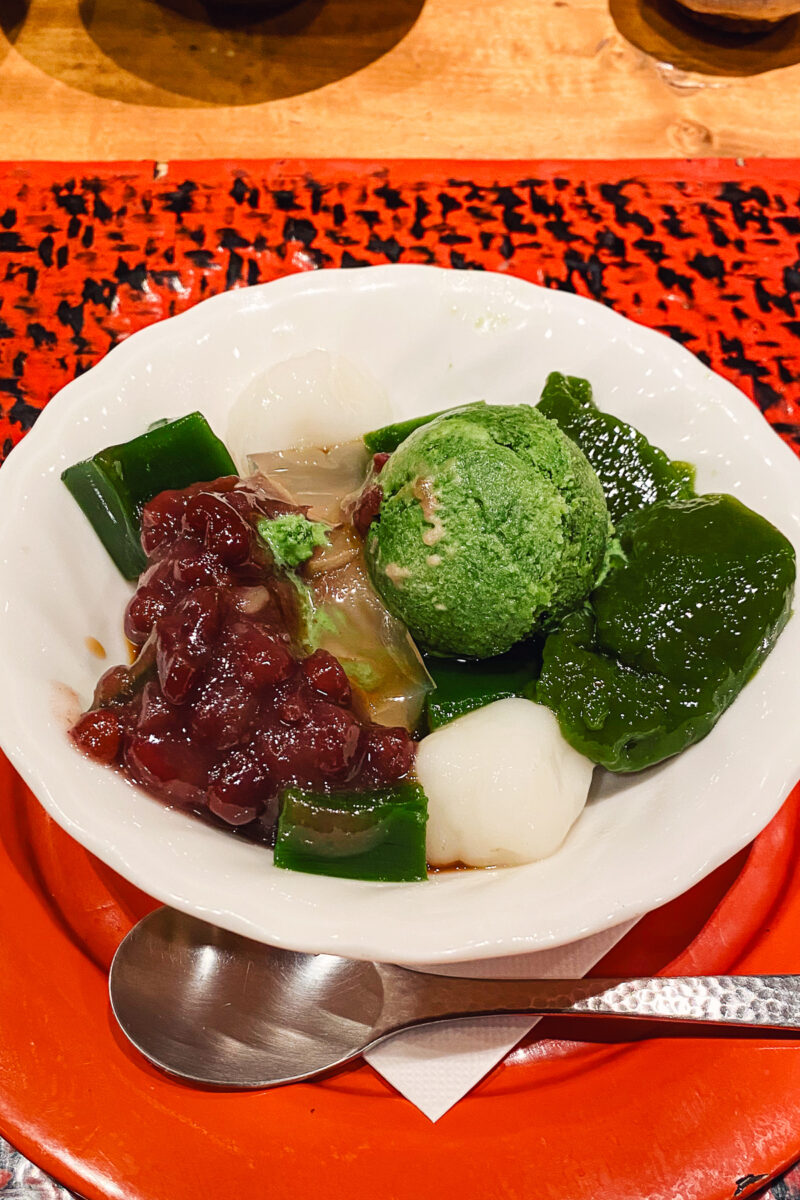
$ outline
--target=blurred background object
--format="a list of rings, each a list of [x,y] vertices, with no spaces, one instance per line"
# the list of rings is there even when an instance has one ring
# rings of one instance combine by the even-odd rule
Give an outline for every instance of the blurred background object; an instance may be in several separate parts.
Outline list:
[[[9,40],[32,67],[65,85],[103,99],[156,107],[233,106],[257,104],[313,91],[352,75],[387,53],[404,37],[418,16],[423,0],[394,0],[392,5],[351,0],[101,0],[31,0],[24,21],[2,22]]]
[[[697,19],[718,28],[741,34],[756,33],[771,29],[775,24],[800,11],[800,2],[796,0],[680,0],[681,4],[695,15]]]
[[[631,46],[641,51],[671,89],[688,92],[738,78],[746,79],[765,74],[777,84],[781,78],[780,69],[800,63],[800,19],[787,9],[800,10],[800,0],[609,0],[610,14],[619,32]],[[743,10],[753,11],[763,4],[781,5],[781,19],[760,22],[757,26],[740,16]],[[694,11],[700,5],[735,10],[740,14],[736,19],[717,13]],[[704,152],[700,143],[693,148],[690,138],[686,148],[689,154]],[[754,105],[759,105],[761,89],[758,85],[753,91]],[[753,116],[763,127],[765,115]],[[724,104],[718,111],[718,118],[724,119]],[[777,147],[772,153],[781,154]]]
[[[791,17],[760,34],[743,36],[703,24],[674,0],[299,0],[281,10],[189,0],[6,0],[0,7],[0,143],[5,159],[150,160],[289,156],[381,159],[386,156],[524,159],[800,155],[794,89],[800,88],[800,18]]]

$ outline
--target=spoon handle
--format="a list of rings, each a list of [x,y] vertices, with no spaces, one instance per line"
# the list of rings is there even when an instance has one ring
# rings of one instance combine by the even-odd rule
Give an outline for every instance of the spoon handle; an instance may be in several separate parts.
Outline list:
[[[413,974],[413,985],[393,992],[392,999],[406,1022],[479,1014],[520,1012],[619,1017],[791,1030],[800,1028],[800,975],[664,977],[617,979],[548,980],[476,980],[428,975],[426,985],[420,987],[421,975]]]

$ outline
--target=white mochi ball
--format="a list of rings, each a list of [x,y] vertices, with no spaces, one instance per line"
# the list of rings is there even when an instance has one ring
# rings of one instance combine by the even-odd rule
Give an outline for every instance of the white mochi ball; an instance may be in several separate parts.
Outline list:
[[[498,701],[452,721],[421,740],[416,759],[416,775],[428,798],[427,857],[431,865],[463,864],[480,867],[514,865],[545,858],[556,851],[585,805],[594,765],[566,742],[550,709],[523,698],[511,698]]]
[[[384,388],[366,372],[341,355],[318,349],[278,362],[251,380],[232,407],[225,440],[241,473],[247,474],[247,458],[249,454],[302,446],[329,446],[348,441],[391,421],[391,407]]]

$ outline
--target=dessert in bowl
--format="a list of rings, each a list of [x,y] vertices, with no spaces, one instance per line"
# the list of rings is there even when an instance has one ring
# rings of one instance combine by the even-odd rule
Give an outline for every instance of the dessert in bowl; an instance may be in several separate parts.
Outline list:
[[[100,641],[112,664],[127,661],[121,618],[132,593],[59,480],[63,470],[103,448],[135,438],[152,422],[200,410],[223,437],[243,393],[272,366],[321,347],[344,358],[377,384],[352,411],[319,411],[313,439],[329,447],[401,421],[485,401],[490,409],[536,404],[547,376],[555,370],[591,379],[598,408],[632,424],[673,461],[694,463],[696,493],[731,493],[796,544],[798,537],[798,466],[747,399],[671,342],[592,303],[499,276],[458,274],[425,268],[383,268],[298,277],[220,297],[130,339],[57,397],[0,475],[5,606],[0,632],[9,678],[0,713],[3,744],[52,815],[104,860],[158,898],[240,932],[285,946],[420,963],[505,954],[567,942],[634,916],[679,893],[751,839],[775,812],[799,773],[789,714],[796,697],[797,626],[790,617],[773,651],[707,735],[682,753],[642,770],[637,758],[596,771],[590,800],[554,854],[526,865],[435,873],[425,882],[377,882],[310,875],[273,866],[269,850],[165,807],[121,775],[77,753],[67,733],[92,696],[99,668],[86,639]],[[309,440],[296,395],[283,402],[275,388],[248,450],[277,452]],[[557,694],[555,663],[579,644],[562,633],[552,651],[547,700],[575,749],[576,723]],[[391,607],[391,581],[376,551],[373,579]],[[440,740],[481,713],[469,713],[429,735]],[[586,737],[575,752],[603,761]],[[632,754],[616,741],[607,755]],[[430,438],[434,423],[410,435]]]

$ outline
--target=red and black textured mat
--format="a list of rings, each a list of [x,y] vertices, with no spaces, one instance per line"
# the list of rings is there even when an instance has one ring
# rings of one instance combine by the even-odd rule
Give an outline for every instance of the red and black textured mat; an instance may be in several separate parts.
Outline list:
[[[79,164],[24,163],[0,165],[0,446],[4,457],[54,393],[137,328],[185,309],[207,295],[300,270],[392,262],[434,263],[459,269],[498,269],[550,287],[582,293],[675,338],[753,397],[776,430],[800,453],[800,163],[762,160],[745,163],[669,161],[508,163],[283,161]]]
[[[498,163],[285,161],[0,165],[0,449],[4,458],[56,391],[138,328],[183,310],[206,296],[299,270],[393,262],[433,263],[459,269],[498,269],[552,287],[586,295],[678,340],[752,397],[778,432],[800,453],[800,162],[760,160],[748,162],[672,161]],[[800,1167],[762,1193],[764,1200],[800,1200]],[[738,1181],[737,1194],[759,1179],[749,1175]]]

